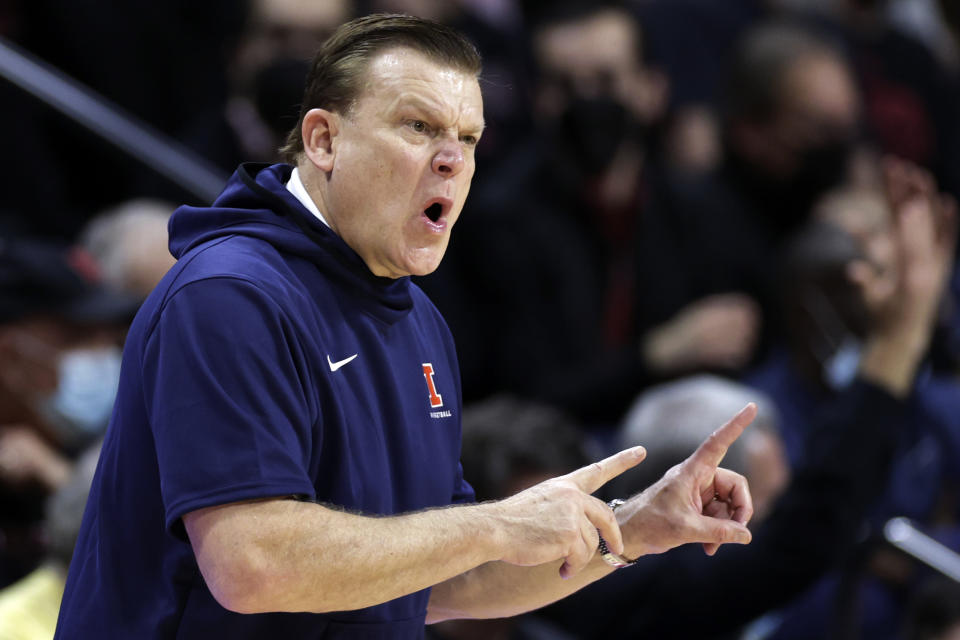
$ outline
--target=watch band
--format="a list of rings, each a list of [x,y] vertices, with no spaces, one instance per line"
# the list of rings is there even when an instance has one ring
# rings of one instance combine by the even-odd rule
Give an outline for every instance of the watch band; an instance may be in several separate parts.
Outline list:
[[[605,541],[598,531],[599,543],[598,550],[603,560],[611,566],[618,569],[636,564],[637,560],[629,560],[621,555],[611,552],[608,547]],[[614,511],[620,506],[626,502],[621,499],[613,499],[607,505]]]

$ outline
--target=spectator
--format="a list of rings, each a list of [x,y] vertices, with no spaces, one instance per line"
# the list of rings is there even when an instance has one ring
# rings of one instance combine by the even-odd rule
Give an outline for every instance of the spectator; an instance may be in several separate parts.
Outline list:
[[[869,310],[871,302],[857,283],[868,280],[873,283],[867,291],[889,290],[905,266],[897,247],[897,229],[891,207],[909,207],[902,193],[912,189],[929,194],[934,188],[927,174],[895,164],[892,169],[901,175],[890,184],[903,183],[887,200],[876,189],[850,188],[830,194],[814,210],[821,224],[798,238],[788,256],[788,282],[784,285],[790,321],[790,351],[776,356],[750,379],[775,397],[783,415],[790,460],[795,467],[804,465],[809,452],[810,425],[842,395],[853,380],[862,355],[865,336],[876,329]],[[944,488],[955,476],[960,457],[960,427],[952,416],[959,410],[956,380],[928,370],[918,377],[908,396],[910,411],[898,436],[895,460],[887,481],[879,492],[871,519],[880,523],[893,516],[907,516],[929,523],[936,513],[954,521],[960,507]],[[889,569],[900,564],[884,553],[865,547],[845,569],[846,573],[827,576],[814,590],[783,613],[781,628],[773,637],[783,639],[822,635],[833,620],[845,619],[844,625],[860,627],[871,638],[889,637],[899,626],[905,600],[898,594],[906,587],[905,571]],[[864,598],[879,599],[884,607],[866,607],[861,617],[853,606],[835,604]],[[949,200],[935,205],[950,208]]]
[[[893,24],[887,14],[892,3],[885,0],[859,1],[845,0],[840,31],[849,50],[863,95],[865,125],[882,151],[911,161],[931,171],[942,189],[956,197],[960,197],[960,128],[956,116],[960,108],[960,82],[926,44]]]
[[[42,553],[43,546],[38,527],[44,497],[56,489],[69,477],[74,455],[102,435],[110,415],[119,375],[120,349],[127,324],[140,302],[137,298],[112,292],[104,288],[92,256],[80,249],[55,246],[28,240],[7,241],[0,249],[0,533],[0,583],[5,584],[29,571]]]
[[[48,552],[43,564],[21,580],[0,591],[0,638],[7,640],[49,640],[54,634],[67,571],[80,527],[87,498],[99,457],[100,445],[95,444],[81,455],[69,478],[46,502],[43,528],[48,540]]]
[[[929,580],[915,596],[911,605],[907,627],[904,637],[908,640],[957,640],[960,636],[960,586],[955,582],[941,578]]]
[[[650,378],[681,368],[742,361],[751,349],[757,315],[751,302],[730,296],[701,302],[645,338],[636,319],[650,299],[637,296],[639,255],[637,242],[650,201],[655,197],[658,171],[652,142],[664,111],[668,89],[662,75],[644,62],[643,32],[630,11],[605,5],[556,6],[536,24],[532,39],[538,74],[535,108],[539,128],[536,139],[503,162],[499,170],[474,197],[472,211],[460,220],[465,229],[451,247],[451,264],[424,283],[458,336],[466,390],[475,398],[500,390],[530,395],[562,406],[591,424],[611,425],[619,419],[640,387]]]
[[[867,271],[854,278],[866,297],[870,329],[854,382],[816,417],[816,428],[809,433],[806,459],[766,520],[757,525],[753,542],[747,548],[726,550],[707,564],[695,548],[682,548],[634,567],[580,592],[563,607],[552,607],[545,613],[586,637],[722,637],[771,609],[787,604],[847,556],[888,475],[904,426],[908,397],[929,342],[938,305],[952,265],[956,215],[916,171],[898,166],[889,176],[893,186],[894,234],[900,265],[892,287],[882,274]],[[683,615],[680,610],[691,601],[702,605],[698,616]],[[733,584],[724,580],[733,573],[739,577]]]
[[[727,100],[722,122],[725,157],[719,172],[697,183],[684,182],[670,187],[647,217],[638,252],[642,277],[639,298],[646,302],[640,324],[653,327],[675,316],[687,305],[712,295],[736,293],[756,302],[762,312],[761,352],[768,348],[773,336],[782,333],[777,309],[775,269],[771,269],[789,236],[803,223],[816,197],[843,179],[859,125],[859,96],[849,66],[837,49],[811,32],[786,24],[767,24],[751,30],[740,44],[727,85]],[[755,353],[749,349],[732,363],[742,367]]]
[[[175,207],[168,203],[146,199],[140,199],[127,202],[101,214],[89,223],[82,232],[80,242],[97,261],[104,284],[115,291],[122,292],[144,299],[175,261],[167,247],[167,225],[170,216]]]
[[[231,46],[227,72],[228,94],[222,101],[197,112],[181,129],[180,134],[187,144],[225,170],[231,172],[243,161],[267,162],[279,159],[279,150],[289,129],[295,125],[305,77],[309,68],[309,60],[321,43],[336,26],[349,18],[353,8],[351,0],[312,2],[306,0],[249,0],[249,17],[240,36]]]

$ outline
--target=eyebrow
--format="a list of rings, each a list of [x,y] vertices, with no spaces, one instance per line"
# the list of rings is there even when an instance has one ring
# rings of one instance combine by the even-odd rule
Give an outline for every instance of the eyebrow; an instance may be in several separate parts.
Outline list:
[[[428,114],[437,114],[443,111],[438,107],[436,103],[414,93],[405,93],[398,96],[391,106],[393,111],[398,111],[404,108],[409,107],[422,111]],[[465,127],[465,132],[470,133],[482,133],[486,127],[486,122],[482,117],[478,127]]]

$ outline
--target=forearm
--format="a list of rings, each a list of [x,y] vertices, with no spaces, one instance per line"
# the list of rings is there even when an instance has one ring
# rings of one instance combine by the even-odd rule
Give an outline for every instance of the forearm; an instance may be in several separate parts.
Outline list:
[[[198,564],[212,592],[225,607],[242,612],[293,611],[319,612],[356,609],[378,604],[434,585],[499,557],[497,536],[482,505],[445,508],[392,517],[368,517],[337,511],[316,504],[287,500],[229,505],[230,514],[216,513],[217,508],[195,512],[193,519],[216,515],[216,519],[187,521]],[[203,536],[194,534],[206,525]]]
[[[492,618],[513,616],[542,607],[558,600],[609,574],[614,570],[597,555],[581,572],[568,579],[561,579],[559,572],[562,560],[531,567],[523,567],[500,562],[489,562],[434,586],[432,590],[428,608],[427,623],[434,623],[449,619],[468,618]]]
[[[487,563],[435,586],[431,592],[427,621],[433,623],[449,619],[508,617],[537,609],[559,600],[612,573],[614,569],[602,559],[599,553],[594,554],[588,565],[579,573],[566,579],[560,577],[561,561],[526,567],[497,562]],[[643,527],[632,527],[633,535],[624,539],[624,556],[629,559],[635,559],[652,551],[645,541]],[[621,527],[632,517],[637,505],[631,504],[616,511],[616,518]]]
[[[501,501],[432,510],[397,516],[374,518],[340,512],[319,505],[282,499],[236,503],[189,512],[183,518],[199,567],[214,597],[225,607],[237,612],[300,611],[323,612],[367,607],[427,588],[496,560],[529,567],[564,559],[553,577],[577,575],[594,560],[599,531],[615,551],[622,551],[619,525],[610,507],[588,494],[642,460],[646,451],[636,446],[560,477],[552,478]]]
[[[866,343],[861,360],[859,373],[862,378],[884,389],[899,399],[906,397],[912,388],[919,364],[929,343],[929,328],[921,325],[900,330],[878,333],[869,337]]]

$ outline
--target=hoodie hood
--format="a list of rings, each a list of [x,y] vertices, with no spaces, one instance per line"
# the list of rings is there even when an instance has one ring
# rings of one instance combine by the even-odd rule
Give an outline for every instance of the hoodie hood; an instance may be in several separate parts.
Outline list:
[[[329,228],[313,216],[285,186],[293,170],[291,165],[247,163],[239,167],[211,207],[182,206],[175,211],[169,222],[169,249],[178,260],[195,248],[220,238],[237,235],[253,237],[267,242],[283,253],[300,257],[314,263],[318,269],[344,284],[348,290],[367,298],[388,316],[385,320],[394,320],[406,314],[412,307],[409,277],[394,279],[374,275],[356,252]]]

